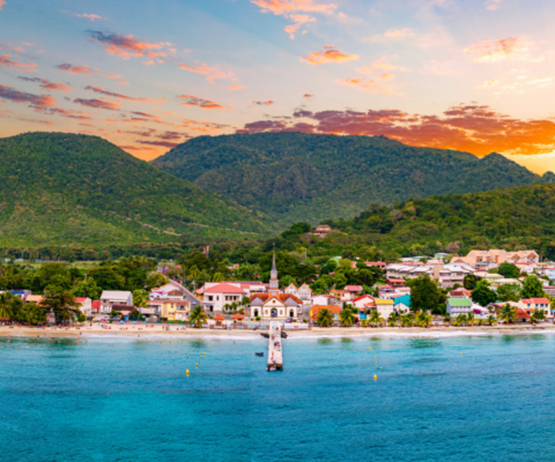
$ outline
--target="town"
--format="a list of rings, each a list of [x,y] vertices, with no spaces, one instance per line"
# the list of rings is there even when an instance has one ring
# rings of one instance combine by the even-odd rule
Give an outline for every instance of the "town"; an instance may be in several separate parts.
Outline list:
[[[147,289],[123,290],[104,289],[109,283],[108,266],[94,269],[71,289],[67,271],[61,263],[44,263],[31,285],[39,287],[41,274],[50,280],[41,293],[28,289],[3,290],[0,294],[0,322],[5,325],[69,325],[95,322],[101,324],[140,322],[173,324],[212,329],[266,329],[271,321],[280,321],[285,329],[310,329],[314,327],[438,327],[553,322],[555,289],[555,262],[540,262],[540,256],[533,250],[510,251],[491,249],[470,251],[466,256],[455,256],[444,253],[406,258],[392,263],[335,257],[328,260],[322,268],[320,276],[308,283],[296,283],[291,276],[279,274],[275,251],[273,251],[269,281],[233,279],[233,275],[240,265],[229,266],[230,276],[226,279],[220,274],[195,289],[195,281],[185,277],[182,266],[167,261],[158,265],[136,258],[123,263],[140,267]],[[195,275],[195,267],[190,267],[189,273]]]

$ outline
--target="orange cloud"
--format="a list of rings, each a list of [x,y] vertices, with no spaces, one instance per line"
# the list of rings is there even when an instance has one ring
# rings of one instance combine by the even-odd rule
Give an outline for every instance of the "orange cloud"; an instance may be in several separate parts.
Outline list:
[[[19,91],[13,88],[8,86],[0,85],[0,99],[6,100],[19,103],[29,103],[29,106],[39,110],[46,107],[52,106],[56,103],[56,99],[49,95],[36,95],[29,93]]]
[[[95,14],[81,14],[75,13],[71,15],[73,16],[88,19],[92,21],[93,22],[96,20],[105,20],[109,19],[107,17],[103,17]]]
[[[395,95],[400,96],[400,94],[396,94],[393,88],[384,85],[384,83],[394,80],[395,78],[394,74],[383,73],[375,76],[371,79],[362,78],[360,77],[344,79],[345,80],[338,80],[338,84],[349,86],[356,89],[369,92],[373,94],[378,94]]]
[[[142,57],[157,58],[156,62],[161,62],[176,50],[167,48],[172,45],[168,42],[152,43],[136,39],[133,35],[125,35],[113,33],[106,34],[105,32],[89,30],[88,32],[89,36],[88,40],[92,42],[97,43],[110,54],[118,56],[123,59],[128,59],[132,57]],[[151,60],[153,64],[155,60]]]
[[[410,28],[406,28],[394,29],[393,28],[388,30],[382,35],[376,35],[371,38],[371,42],[384,42],[392,40],[400,40],[408,38],[415,37],[416,33]]]
[[[501,6],[502,0],[489,0],[486,7],[487,10],[493,11],[497,10]]]
[[[85,65],[81,66],[74,66],[68,63],[64,63],[57,66],[56,67],[57,69],[73,74],[92,75],[98,70],[96,69],[92,69],[89,67]]]
[[[181,100],[182,100],[181,105],[186,106],[194,106],[199,107],[203,109],[228,109],[230,108],[225,108],[221,105],[213,101],[207,100],[197,97],[189,95],[181,95],[176,97]]]
[[[233,85],[228,88],[233,91],[244,89],[248,88],[246,87],[248,86],[237,85]]]
[[[302,13],[332,14],[337,7],[333,4],[327,4],[315,3],[314,0],[251,0],[251,2],[261,8],[263,13],[272,13],[275,15],[282,15],[294,23],[286,26],[284,30],[289,34],[292,40],[303,24],[317,21],[314,17]]]
[[[71,87],[69,84],[58,83],[54,83],[48,80],[49,79],[44,79],[36,77],[30,78],[28,77],[18,76],[18,80],[19,79],[30,82],[39,83],[40,88],[47,90],[60,90],[68,93]]]
[[[267,106],[275,104],[274,103],[274,101],[270,100],[266,101],[253,101],[253,104],[256,105],[263,105]]]
[[[0,9],[1,11],[4,5],[5,7],[6,3],[4,0],[0,0]]]
[[[475,62],[497,62],[522,57],[528,50],[524,41],[518,37],[509,37],[509,38],[498,40],[485,39],[476,43],[464,49],[463,51],[472,55],[472,60]]]
[[[86,86],[85,89],[107,96],[131,101],[149,103],[157,103],[164,102],[166,98],[153,99],[149,99],[145,97],[132,97],[122,94],[108,91],[103,88],[92,86]]]
[[[117,84],[122,85],[129,85],[129,83],[125,81],[118,81]]]
[[[233,73],[229,72],[225,73],[218,69],[219,68],[210,67],[205,64],[198,65],[194,64],[188,64],[180,63],[179,66],[182,69],[189,72],[196,73],[203,75],[206,75],[206,80],[212,83],[217,79],[227,79],[233,77]]]
[[[117,110],[120,104],[119,102],[108,102],[103,100],[95,99],[86,99],[78,98],[73,100],[74,103],[80,104],[87,107],[97,109],[113,110]]]
[[[324,46],[325,49],[321,51],[309,53],[305,58],[299,58],[303,61],[309,64],[314,65],[319,65],[329,63],[341,63],[354,60],[358,60],[359,56],[355,54],[346,54],[342,52],[333,46]]]
[[[272,121],[264,120],[246,124],[243,129],[237,131],[241,133],[249,133],[285,131],[300,131],[310,133],[328,133],[348,135],[364,135],[375,136],[382,135],[410,145],[459,150],[473,153],[481,157],[492,152],[511,154],[530,155],[553,152],[555,148],[555,122],[547,119],[517,119],[498,112],[487,106],[471,104],[451,107],[438,116],[431,115],[410,114],[397,110],[340,111],[332,110],[313,113],[309,111],[299,111],[285,121]],[[301,118],[309,121],[298,122]]]
[[[10,59],[10,55],[6,54],[4,55],[0,55],[0,68],[14,68],[21,72],[37,72],[38,64],[34,63],[21,63]]]
[[[305,98],[311,98],[315,96],[314,94],[309,94],[307,93],[302,96]]]
[[[383,57],[370,64],[370,66],[363,66],[365,67],[355,69],[357,73],[364,74],[372,74],[378,71],[385,72],[389,72],[397,70],[398,71],[405,71],[406,69],[402,67],[394,65],[388,62],[387,57]]]

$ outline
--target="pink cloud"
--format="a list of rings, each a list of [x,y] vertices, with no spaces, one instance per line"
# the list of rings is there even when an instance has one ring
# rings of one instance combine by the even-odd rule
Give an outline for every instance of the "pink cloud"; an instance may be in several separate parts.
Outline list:
[[[5,7],[6,3],[4,0],[0,0],[0,9],[1,11],[4,5]]]
[[[149,103],[158,103],[166,101],[164,98],[154,99],[149,99],[145,97],[132,97],[122,94],[114,92],[111,92],[103,88],[92,86],[86,86],[85,89],[110,97],[118,98],[131,101]]]
[[[108,102],[103,100],[95,99],[86,99],[78,98],[73,100],[73,102],[90,108],[99,109],[112,110],[117,110],[119,106],[119,102]]]
[[[30,82],[39,83],[40,88],[47,90],[58,90],[66,92],[70,92],[69,91],[71,87],[69,84],[58,83],[54,83],[46,79],[35,77],[32,78],[19,76],[18,79]]]
[[[273,105],[274,103],[274,101],[270,100],[266,101],[254,101],[253,104],[261,106],[260,105],[266,106]]]
[[[301,58],[301,61],[307,62],[308,64],[315,65],[320,65],[328,63],[343,63],[349,61],[358,60],[359,56],[355,54],[346,54],[336,48],[332,46],[325,46],[323,50],[316,52],[309,53],[305,58]]]
[[[71,15],[73,16],[87,19],[93,22],[96,20],[105,20],[109,19],[107,17],[103,17],[95,14],[80,14],[76,13]]]
[[[528,50],[526,45],[522,39],[518,37],[510,37],[505,39],[497,40],[484,39],[484,40],[477,42],[466,48],[463,51],[472,55],[472,60],[475,62],[498,62],[524,56]]]
[[[56,67],[57,69],[73,74],[91,75],[95,74],[98,69],[93,69],[85,65],[81,66],[74,66],[68,63],[64,63],[57,66]]]
[[[248,88],[246,87],[248,86],[237,85],[233,85],[228,88],[233,91],[244,89]]]
[[[201,65],[194,64],[190,64],[180,63],[179,66],[181,69],[189,72],[201,74],[206,76],[206,80],[212,83],[217,79],[228,79],[233,77],[233,73],[229,72],[226,73],[215,67],[210,67],[205,64],[199,64]]]
[[[56,103],[56,99],[49,95],[36,95],[29,93],[19,91],[13,88],[8,86],[0,85],[0,99],[6,100],[19,103],[29,103],[30,106],[36,109],[39,109],[47,107],[52,106]]]
[[[305,98],[311,98],[315,96],[314,94],[310,94],[306,93],[302,96]]]
[[[177,97],[177,98],[183,101],[179,104],[186,106],[194,106],[199,107],[203,109],[228,109],[217,103],[213,101],[207,100],[197,97],[189,95],[181,95]]]
[[[113,33],[106,34],[105,32],[89,30],[88,32],[89,36],[88,40],[92,42],[97,43],[110,54],[118,56],[123,59],[128,59],[132,57],[140,57],[157,58],[156,62],[164,62],[162,58],[166,58],[175,50],[167,48],[171,46],[169,42],[151,43],[137,39],[132,35],[125,35]],[[147,63],[154,63],[154,59]]]
[[[17,61],[11,59],[10,55],[6,54],[4,55],[0,55],[0,68],[13,68],[21,72],[37,72],[38,64],[34,63],[21,63]]]

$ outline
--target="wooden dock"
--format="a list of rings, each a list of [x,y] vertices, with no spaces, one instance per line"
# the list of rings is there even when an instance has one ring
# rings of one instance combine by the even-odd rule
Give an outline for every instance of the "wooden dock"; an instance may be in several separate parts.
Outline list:
[[[283,353],[282,349],[281,326],[281,322],[272,321],[270,324],[269,335],[268,358],[268,370],[282,370],[283,366]]]

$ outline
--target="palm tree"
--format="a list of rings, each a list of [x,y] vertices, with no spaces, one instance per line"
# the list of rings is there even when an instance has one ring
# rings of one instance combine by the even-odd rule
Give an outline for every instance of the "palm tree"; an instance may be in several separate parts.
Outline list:
[[[492,326],[495,326],[493,325],[497,324],[497,320],[494,315],[489,315],[487,319],[487,323]]]
[[[225,313],[229,313],[230,309],[231,309],[231,305],[227,303],[225,305],[224,303],[223,310]]]
[[[516,323],[517,319],[517,308],[507,303],[502,309],[501,315],[501,319],[507,324]]]
[[[320,327],[330,327],[330,326],[333,322],[333,314],[326,308],[322,308],[319,312],[317,316],[317,322]]]
[[[459,314],[453,322],[452,324],[457,327],[467,323],[467,318],[465,314]]]
[[[443,321],[445,325],[450,323],[451,321],[451,315],[448,313],[447,312],[443,318]]]
[[[14,315],[12,303],[12,294],[7,292],[0,293],[0,320],[4,320],[8,321],[12,319]]]
[[[193,324],[196,328],[200,328],[203,323],[206,322],[207,316],[205,312],[203,310],[201,306],[195,306],[190,313],[189,318],[189,319]]]
[[[343,309],[339,315],[339,319],[342,325],[346,327],[350,327],[354,322],[355,318],[354,314],[351,309]]]
[[[536,308],[533,313],[531,317],[531,321],[532,323],[536,323],[545,319],[545,315],[544,311],[537,308]]]
[[[380,315],[379,311],[374,309],[370,311],[369,318],[369,322],[374,325],[376,326],[381,324],[385,322],[384,318]]]
[[[470,327],[471,325],[471,328],[474,324],[475,322],[475,316],[473,311],[467,313],[467,321]]]
[[[387,322],[389,327],[395,327],[397,326],[398,316],[397,312],[392,312],[388,318]]]
[[[432,316],[430,315],[426,312],[422,311],[416,317],[416,323],[421,327],[427,328],[432,322],[433,320]]]
[[[414,315],[411,313],[404,315],[401,318],[401,327],[410,327],[413,325],[414,319]]]
[[[225,280],[225,276],[220,272],[215,272],[212,279],[213,279],[213,282],[222,282]]]

